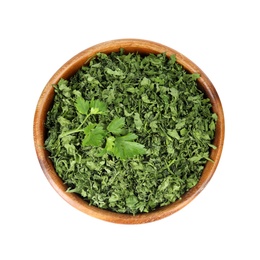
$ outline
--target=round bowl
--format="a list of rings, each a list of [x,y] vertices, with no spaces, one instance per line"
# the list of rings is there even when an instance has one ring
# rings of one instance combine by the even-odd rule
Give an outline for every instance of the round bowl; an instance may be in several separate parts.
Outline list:
[[[35,147],[38,159],[42,169],[45,175],[52,186],[62,198],[75,208],[91,216],[109,222],[125,224],[140,224],[155,221],[167,217],[183,208],[195,198],[205,187],[212,177],[216,169],[220,159],[222,151],[224,139],[224,117],[223,110],[219,96],[211,81],[199,67],[186,57],[177,51],[171,48],[155,42],[138,39],[119,39],[101,43],[86,49],[73,57],[57,70],[47,83],[43,90],[38,102],[35,113],[34,118],[33,130]],[[46,133],[45,124],[47,113],[51,106],[54,98],[54,91],[53,84],[57,84],[60,78],[68,79],[80,69],[86,61],[96,55],[96,53],[101,52],[108,54],[112,52],[117,52],[120,48],[124,48],[126,52],[138,52],[145,55],[151,53],[157,54],[165,52],[168,57],[174,53],[178,63],[182,65],[184,69],[191,73],[199,73],[198,86],[211,101],[212,105],[212,109],[218,116],[215,133],[215,137],[212,143],[218,148],[210,150],[210,157],[214,162],[207,162],[198,183],[181,197],[183,198],[166,206],[161,207],[151,212],[134,215],[113,212],[95,207],[90,205],[77,194],[66,192],[67,187],[56,173],[48,153],[44,148],[44,144]]]

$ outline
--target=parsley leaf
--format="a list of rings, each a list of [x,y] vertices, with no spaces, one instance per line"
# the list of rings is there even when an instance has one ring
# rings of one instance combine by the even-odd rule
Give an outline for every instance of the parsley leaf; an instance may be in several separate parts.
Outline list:
[[[86,127],[84,129],[85,136],[82,142],[82,145],[85,146],[101,146],[102,142],[103,143],[105,135],[106,135],[106,131],[104,130],[102,126],[98,125],[96,125],[91,123]]]
[[[75,106],[76,106],[78,112],[82,114],[87,115],[89,111],[89,107],[90,107],[89,101],[85,100],[83,99],[85,98],[79,97],[76,100]]]
[[[123,129],[123,128],[125,125],[125,119],[124,117],[120,117],[120,118],[117,117],[115,118],[111,121],[107,127],[107,130],[112,133],[116,135],[118,135],[122,133]]]
[[[105,114],[107,110],[107,108],[106,103],[101,101],[97,99],[92,99],[90,102],[91,112],[89,113],[94,114]]]
[[[142,144],[135,142],[132,141],[138,138],[137,135],[130,133],[128,133],[128,134],[124,136],[116,137],[114,142],[114,146],[111,151],[116,157],[122,159],[126,159],[131,158],[137,155],[142,155],[146,153],[146,150]]]

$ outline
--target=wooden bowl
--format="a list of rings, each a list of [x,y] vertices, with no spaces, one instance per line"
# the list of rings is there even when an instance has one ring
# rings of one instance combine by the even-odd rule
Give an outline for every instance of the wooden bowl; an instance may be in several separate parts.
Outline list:
[[[52,186],[62,198],[74,207],[83,212],[99,219],[115,223],[130,224],[140,224],[155,221],[166,217],[176,212],[181,209],[193,200],[205,187],[212,177],[216,169],[220,159],[222,151],[224,139],[224,116],[221,102],[216,90],[210,80],[201,69],[185,56],[173,49],[158,43],[145,40],[135,39],[120,39],[101,43],[91,47],[77,54],[63,65],[50,79],[43,90],[38,102],[35,112],[33,130],[35,147],[38,159],[42,169],[45,175]],[[50,108],[53,102],[54,94],[53,84],[57,84],[60,78],[68,78],[77,72],[88,59],[94,56],[99,52],[109,53],[119,51],[120,48],[124,48],[128,52],[138,52],[144,54],[154,53],[154,54],[166,52],[167,57],[175,53],[178,63],[182,65],[185,69],[191,73],[198,73],[202,76],[198,80],[200,88],[211,101],[213,110],[218,116],[214,141],[213,144],[219,148],[212,150],[210,156],[215,162],[207,162],[204,169],[200,180],[197,185],[192,188],[182,196],[182,199],[171,204],[157,209],[149,213],[144,213],[133,215],[117,213],[91,206],[78,195],[73,193],[66,193],[67,188],[56,173],[48,153],[44,148],[45,134],[45,123],[47,112]]]

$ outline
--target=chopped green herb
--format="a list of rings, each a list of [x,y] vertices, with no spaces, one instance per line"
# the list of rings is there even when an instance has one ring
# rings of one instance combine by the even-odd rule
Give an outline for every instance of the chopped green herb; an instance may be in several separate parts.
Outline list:
[[[207,161],[211,161],[210,156],[210,149],[218,149],[211,143],[214,137],[217,117],[212,111],[210,101],[199,89],[196,81],[199,77],[198,73],[190,74],[177,63],[174,55],[169,58],[163,53],[157,55],[151,54],[144,56],[137,53],[131,53],[125,54],[123,48],[119,51],[109,54],[99,53],[69,79],[61,79],[54,87],[55,93],[53,106],[48,113],[46,122],[47,134],[45,144],[57,173],[68,187],[67,191],[77,193],[90,204],[98,207],[116,212],[132,214],[147,212],[181,199],[182,195],[197,184]]]

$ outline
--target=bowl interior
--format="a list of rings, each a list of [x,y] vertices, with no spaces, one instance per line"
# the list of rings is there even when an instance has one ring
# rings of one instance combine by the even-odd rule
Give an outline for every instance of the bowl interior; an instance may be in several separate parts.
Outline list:
[[[34,140],[37,156],[42,169],[49,182],[62,198],[74,207],[89,215],[109,222],[129,224],[137,224],[155,221],[168,216],[176,212],[185,206],[195,198],[205,187],[212,177],[216,169],[221,156],[224,139],[224,116],[221,102],[216,90],[210,80],[201,69],[185,56],[173,49],[158,43],[137,39],[122,39],[105,42],[91,47],[83,51],[76,55],[64,64],[51,78],[47,83],[39,99],[36,109],[34,119]],[[168,57],[175,53],[177,62],[183,66],[189,73],[199,73],[201,77],[198,80],[198,86],[212,102],[212,109],[218,116],[213,144],[218,147],[216,150],[211,149],[210,156],[214,162],[207,161],[200,180],[197,185],[192,188],[182,196],[182,199],[171,204],[157,209],[149,213],[143,213],[135,215],[123,214],[113,212],[92,206],[87,203],[76,194],[66,192],[67,188],[56,173],[48,153],[44,148],[44,143],[46,131],[44,126],[48,111],[52,105],[54,96],[53,84],[57,84],[60,78],[67,79],[77,72],[87,61],[96,55],[96,53],[101,52],[108,54],[112,52],[116,52],[123,48],[127,52],[138,52],[145,55],[151,53],[157,54],[165,52]]]

